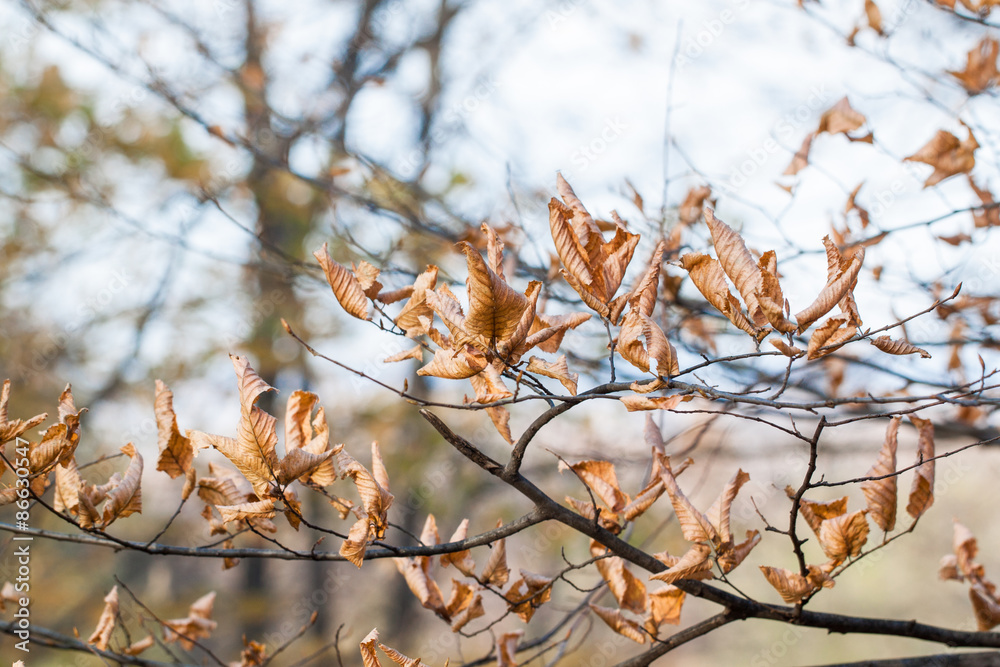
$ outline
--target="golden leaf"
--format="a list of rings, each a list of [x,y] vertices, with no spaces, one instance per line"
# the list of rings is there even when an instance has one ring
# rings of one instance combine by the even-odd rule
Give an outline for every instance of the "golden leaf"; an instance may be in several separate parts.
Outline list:
[[[589,604],[590,609],[603,621],[612,629],[619,634],[640,644],[646,643],[647,636],[639,626],[635,622],[625,618],[620,610]]]
[[[895,340],[888,336],[880,336],[871,340],[871,344],[884,352],[895,355],[904,355],[917,353],[923,358],[931,358],[931,354],[926,351],[903,340]]]
[[[529,340],[536,337],[536,333],[545,336],[534,342],[543,352],[554,353],[558,351],[566,331],[570,329],[574,329],[591,318],[590,313],[577,312],[560,315],[536,313],[535,319],[529,332]]]
[[[826,520],[844,515],[847,508],[848,496],[834,500],[823,502],[811,501],[804,498],[800,499],[800,513],[812,530],[818,536],[821,528],[821,524]],[[794,492],[789,486],[785,491],[791,498]]]
[[[558,380],[574,397],[577,393],[577,382],[579,377],[577,373],[570,373],[565,355],[560,355],[555,362],[547,362],[537,357],[533,356],[529,358],[529,362],[526,368],[526,372],[531,372]]]
[[[907,161],[919,161],[934,167],[934,171],[924,183],[924,188],[929,187],[951,176],[961,173],[970,173],[975,165],[975,150],[980,146],[969,128],[967,139],[960,141],[956,136],[945,130],[939,130],[933,139],[926,144],[916,153],[903,159]]]
[[[397,569],[401,573],[414,596],[421,602],[422,606],[435,612],[445,620],[451,620],[447,612],[441,592],[437,584],[429,575],[427,570],[423,567],[421,559],[407,558],[394,558],[393,561]]]
[[[642,275],[628,296],[629,301],[635,300],[639,311],[646,316],[651,316],[657,301],[657,295],[663,255],[666,249],[666,244],[661,240],[655,248],[648,264],[646,272]]]
[[[352,267],[354,275],[367,298],[372,299],[376,299],[383,287],[377,280],[380,270],[368,262],[363,260],[357,265]],[[367,303],[365,307],[367,309]]]
[[[762,312],[768,322],[778,331],[782,333],[790,333],[796,329],[796,324],[787,319],[785,311],[786,302],[781,289],[777,275],[775,251],[766,251],[759,261],[758,266],[760,274],[760,281],[757,294],[758,302]]]
[[[665,484],[657,477],[650,480],[649,484],[633,498],[631,502],[622,510],[622,514],[627,521],[632,521],[643,514],[665,491]]]
[[[513,445],[513,440],[509,425],[510,413],[505,407],[490,407],[485,409],[493,424],[497,431],[507,443]]]
[[[86,642],[93,645],[99,650],[103,651],[107,650],[111,635],[115,626],[119,610],[119,600],[116,585],[111,590],[104,598],[105,605],[101,614],[96,628]]]
[[[699,511],[694,506],[678,487],[674,474],[668,466],[660,471],[660,476],[664,483],[666,491],[672,503],[685,539],[690,542],[710,542],[717,543],[719,537],[715,528],[706,516]]]
[[[71,460],[66,464],[57,464],[55,468],[55,491],[53,501],[53,506],[56,512],[61,512],[65,510],[75,511],[79,504],[79,492],[83,487],[83,482],[79,474],[75,460]]]
[[[154,410],[157,424],[159,455],[157,462],[157,470],[164,471],[173,479],[184,474],[191,467],[194,454],[194,450],[189,439],[180,434],[172,403],[173,395],[167,386],[160,380],[156,380],[156,392],[154,404]]]
[[[513,397],[513,393],[508,390],[504,384],[500,373],[495,366],[489,365],[484,368],[482,372],[469,378],[476,395],[475,403],[485,404],[503,400]]]
[[[347,539],[342,544],[338,553],[356,566],[361,569],[364,560],[364,556],[369,542],[374,537],[372,534],[372,526],[367,517],[358,520],[350,529]]]
[[[930,420],[917,417],[911,415],[910,420],[918,431],[918,451],[917,462],[923,461],[915,470],[907,507],[907,511],[914,520],[918,519],[934,502],[933,490],[935,475],[935,461],[931,460],[935,455],[934,432],[933,425]]]
[[[865,495],[868,509],[874,522],[885,532],[891,531],[895,525],[897,506],[897,478],[894,474],[896,470],[897,433],[901,417],[894,417],[890,421],[886,431],[885,439],[877,460],[864,476],[869,477],[885,477],[881,479],[864,481],[860,486]]]
[[[580,284],[586,286],[591,284],[593,277],[590,271],[587,252],[574,231],[569,221],[572,216],[572,211],[562,204],[556,198],[552,198],[548,205],[549,209],[550,230],[560,259],[567,272]]]
[[[313,253],[324,271],[327,280],[336,298],[347,313],[359,319],[370,320],[368,299],[358,279],[353,272],[331,259],[327,249],[327,245],[325,242],[322,247]]]
[[[733,538],[730,529],[730,516],[732,504],[743,485],[750,480],[749,474],[739,469],[723,490],[705,515],[709,522],[715,529],[722,543],[730,542]]]
[[[433,311],[426,298],[427,294],[433,290],[436,284],[438,272],[438,267],[430,264],[427,269],[418,276],[409,290],[409,299],[395,319],[395,323],[406,332],[407,336],[412,338],[427,332],[421,321],[421,317],[430,320],[433,316]],[[379,294],[379,299],[387,303],[386,299],[396,299],[395,293],[386,294]]]
[[[471,621],[485,615],[485,608],[484,608],[481,595],[477,593],[470,604],[462,611],[455,616],[452,622],[451,628],[453,632],[457,632]]]

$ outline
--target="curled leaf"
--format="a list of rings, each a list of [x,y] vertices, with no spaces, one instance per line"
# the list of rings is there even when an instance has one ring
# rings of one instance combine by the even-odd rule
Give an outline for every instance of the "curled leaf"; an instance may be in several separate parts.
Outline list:
[[[368,312],[368,300],[360,282],[353,272],[331,259],[327,249],[327,245],[325,242],[320,249],[314,252],[314,255],[323,269],[327,280],[336,298],[347,313],[359,319],[366,320],[370,319]]]
[[[926,351],[903,340],[895,340],[888,336],[880,336],[871,340],[871,344],[886,353],[896,355],[918,354],[923,358],[931,358],[931,354]]]

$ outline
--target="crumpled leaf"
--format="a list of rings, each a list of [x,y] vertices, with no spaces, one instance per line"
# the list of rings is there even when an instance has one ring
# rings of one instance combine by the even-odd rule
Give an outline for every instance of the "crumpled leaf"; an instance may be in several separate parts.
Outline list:
[[[510,571],[507,564],[506,553],[506,545],[505,538],[501,538],[492,544],[489,557],[478,579],[484,585],[490,584],[498,586],[501,586],[507,583]],[[502,521],[498,521],[496,528],[502,527]]]
[[[517,667],[515,656],[517,652],[519,643],[524,634],[523,630],[503,633],[496,640],[496,645],[497,667]]]
[[[877,460],[867,472],[864,477],[884,477],[883,479],[869,480],[861,483],[861,488],[865,496],[868,510],[872,519],[885,532],[891,531],[895,525],[897,506],[897,489],[896,462],[897,434],[901,417],[894,417],[890,421],[886,431],[885,439]]]
[[[705,202],[711,195],[711,189],[707,184],[690,188],[678,209],[678,218],[682,225],[693,225],[701,217]]]
[[[790,333],[796,329],[796,324],[788,319],[785,311],[786,301],[783,295],[777,275],[777,261],[774,251],[767,251],[758,262],[760,277],[757,294],[758,303],[762,313],[768,323],[781,333]]]
[[[811,305],[796,314],[795,318],[798,323],[798,332],[802,333],[814,322],[827,313],[841,302],[854,287],[865,255],[864,248],[860,247],[845,267],[841,267],[837,274],[832,276],[828,273],[828,280],[826,285]]]
[[[863,545],[867,542],[869,527],[866,516],[868,510],[861,510],[825,520],[821,523],[818,536],[820,544],[826,554],[830,559],[838,564],[849,558],[853,558],[859,554]]]
[[[346,312],[356,318],[364,320],[370,320],[368,299],[358,279],[354,273],[332,259],[328,252],[326,242],[322,247],[313,253],[324,271],[327,280],[336,298]]]
[[[118,518],[123,518],[135,513],[141,513],[142,508],[141,491],[141,478],[143,467],[143,460],[131,442],[122,447],[121,451],[130,457],[130,463],[121,481],[108,492],[107,501],[104,507],[102,521],[105,528]]]
[[[407,337],[412,338],[427,333],[428,329],[424,322],[430,322],[434,313],[426,298],[427,294],[433,290],[436,284],[438,273],[438,267],[430,264],[425,271],[418,275],[408,292],[409,299],[395,319],[395,323],[406,332]],[[390,303],[385,299],[394,299],[396,295],[383,293],[378,296],[384,303]]]
[[[649,615],[644,626],[649,633],[655,636],[661,624],[679,625],[681,611],[686,595],[684,591],[672,585],[668,585],[648,594],[650,610]]]
[[[424,607],[433,611],[446,621],[450,620],[450,616],[447,612],[441,591],[437,584],[429,575],[428,569],[424,567],[425,556],[417,558],[394,558],[393,561],[398,571],[403,575],[406,582],[411,591]]]
[[[526,372],[531,372],[558,380],[574,397],[577,392],[577,383],[580,376],[576,373],[570,373],[565,355],[560,355],[555,362],[548,362],[534,356],[529,357],[529,362],[526,368]]]
[[[814,591],[822,587],[832,588],[836,582],[819,567],[814,565],[808,565],[809,576],[803,577],[800,573],[781,568],[776,568],[768,566],[759,566],[762,572],[767,580],[779,593],[785,602],[791,604],[797,604]]]
[[[464,327],[468,333],[481,337],[491,349],[496,346],[496,342],[509,339],[514,333],[523,313],[528,306],[527,298],[515,290],[491,269],[487,266],[479,252],[469,243],[463,241],[460,245],[467,258],[468,273],[467,284],[470,304]]]
[[[683,268],[688,271],[691,278],[695,285],[713,307],[720,311],[724,315],[738,328],[746,332],[757,340],[761,340],[768,331],[760,329],[753,324],[743,311],[738,300],[732,295],[726,282],[723,268],[719,261],[701,253],[689,253],[681,256],[681,263]]]
[[[630,501],[629,495],[621,491],[613,463],[607,461],[593,460],[586,460],[570,465],[560,460],[559,471],[571,470],[580,478],[609,509],[616,513],[621,511]]]
[[[470,378],[482,372],[488,365],[486,357],[479,351],[469,345],[457,351],[445,349],[435,350],[433,359],[429,363],[417,370],[417,375],[438,377],[448,379],[461,379]]]
[[[220,512],[224,524],[234,521],[239,521],[249,519],[269,519],[276,515],[274,500],[269,499],[244,503],[236,505],[215,505],[216,509]]]
[[[461,551],[442,554],[440,557],[440,563],[442,567],[447,567],[453,565],[461,572],[467,576],[474,577],[475,567],[475,563],[471,555],[471,550],[467,549]],[[451,543],[464,541],[468,536],[468,519],[463,519],[448,541]]]
[[[612,629],[619,634],[640,644],[644,644],[647,640],[647,636],[639,625],[625,617],[620,610],[600,606],[593,604],[589,604],[590,609],[603,621]]]
[[[180,434],[177,424],[176,415],[173,408],[173,395],[169,388],[160,380],[156,380],[156,389],[154,409],[157,424],[159,455],[157,462],[157,470],[165,472],[173,479],[185,474],[191,466],[195,452],[191,444],[190,439]]]
[[[810,338],[807,350],[807,358],[811,360],[821,358],[830,354],[853,337],[857,331],[857,327],[850,324],[850,316],[845,314],[829,317],[823,324],[814,331]]]
[[[629,412],[657,410],[674,410],[681,402],[690,401],[693,396],[676,394],[671,396],[658,396],[654,397],[630,395],[620,397],[620,400]]]
[[[923,184],[925,188],[934,185],[947,178],[960,173],[970,173],[975,165],[975,150],[980,147],[971,130],[967,128],[969,136],[964,140],[959,140],[956,136],[945,130],[939,130],[935,137],[914,154],[905,158],[904,161],[919,161],[934,167],[934,171]]]
[[[551,590],[552,578],[520,570],[521,577],[510,585],[504,596],[508,603],[509,607],[523,622],[528,623],[538,608],[551,599]]]
[[[758,267],[741,236],[722,221],[716,218],[712,209],[706,208],[704,212],[707,225],[711,233],[718,260],[724,271],[736,287],[747,307],[749,318],[754,325],[760,326],[767,323],[756,296],[761,286],[761,274]]]
[[[918,519],[934,502],[933,490],[935,477],[935,461],[931,460],[935,455],[934,430],[933,425],[930,420],[910,415],[910,420],[918,431],[918,452],[917,461],[925,461],[914,469],[914,476],[906,510],[914,520]]]
[[[886,353],[896,355],[918,354],[923,358],[931,358],[931,354],[925,350],[909,343],[903,340],[895,340],[888,336],[880,336],[871,340],[871,344]]]
[[[194,646],[194,640],[208,638],[217,626],[217,622],[211,619],[216,593],[213,591],[203,596],[190,605],[187,618],[164,621],[164,642],[177,642],[186,650],[191,650]]]
[[[98,649],[103,651],[107,650],[110,639],[115,626],[119,610],[119,599],[116,585],[111,590],[104,598],[105,605],[98,621],[97,626],[87,641]]]
[[[37,415],[28,420],[24,421],[17,419],[13,421],[8,421],[8,408],[10,393],[11,381],[7,378],[0,387],[0,446],[21,436],[30,429],[45,421],[47,413]],[[0,466],[0,472],[4,469]]]
[[[995,39],[985,36],[967,55],[967,63],[965,69],[961,71],[948,71],[948,73],[955,77],[970,94],[975,95],[983,92],[989,88],[1000,83],[1000,73],[997,68],[997,59],[1000,52],[1000,43]]]
[[[393,495],[382,484],[387,482],[377,445],[373,442],[373,466],[374,474],[358,462],[345,450],[341,450],[338,455],[338,464],[345,477],[350,477],[354,482],[365,510],[367,516],[359,519],[351,528],[348,536],[341,548],[340,553],[360,568],[367,545],[371,540],[382,538],[388,525],[387,512],[394,499]]]
[[[647,610],[648,604],[645,584],[629,570],[622,558],[615,556],[610,556],[596,561],[597,568],[618,603],[621,609],[641,615]],[[591,542],[591,555],[596,557],[607,553],[607,549],[602,545],[596,542]]]

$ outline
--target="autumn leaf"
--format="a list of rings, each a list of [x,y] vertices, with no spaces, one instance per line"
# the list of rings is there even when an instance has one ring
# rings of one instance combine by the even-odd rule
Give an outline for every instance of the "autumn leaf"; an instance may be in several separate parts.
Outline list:
[[[427,301],[427,294],[435,289],[438,273],[438,267],[430,264],[427,269],[419,275],[408,289],[398,291],[398,299],[409,297],[407,302],[395,319],[395,323],[406,332],[407,336],[411,338],[427,333],[427,327],[424,322],[428,322],[432,319],[434,312]],[[397,299],[397,293],[384,293],[379,294],[379,300],[389,304]]]
[[[761,286],[761,275],[760,270],[740,235],[722,221],[716,218],[712,209],[706,208],[704,212],[707,225],[711,233],[718,260],[725,273],[736,287],[747,307],[749,318],[756,327],[768,323],[758,303],[757,294]]]
[[[327,245],[325,242],[322,247],[313,253],[324,271],[327,280],[335,296],[346,312],[356,318],[370,321],[368,300],[360,282],[353,272],[331,259],[327,249]]]
[[[471,550],[465,548],[465,550],[449,553],[442,554],[440,557],[440,563],[442,567],[447,567],[453,565],[461,572],[467,576],[474,577],[475,563],[471,555]],[[456,530],[449,539],[451,543],[464,541],[468,535],[468,519],[463,519]]]
[[[935,461],[931,460],[935,455],[934,432],[933,425],[929,419],[920,418],[911,415],[910,420],[918,431],[918,452],[917,461],[922,463],[915,468],[914,475],[907,507],[907,511],[915,521],[934,503],[933,491],[935,475]]]
[[[668,466],[661,470],[660,476],[673,506],[685,540],[696,543],[705,542],[719,543],[719,535],[709,519],[697,509],[678,487],[674,474]]]
[[[630,501],[629,496],[621,491],[615,470],[614,464],[607,461],[593,460],[586,460],[570,465],[560,460],[559,471],[571,470],[601,499],[608,508],[614,512],[620,512]]]
[[[897,508],[897,478],[894,474],[896,470],[897,433],[901,417],[891,419],[887,428],[884,443],[879,453],[879,457],[864,476],[869,478],[882,477],[884,479],[871,479],[860,484],[861,488],[865,495],[868,509],[873,520],[883,531],[888,532],[894,528]]]
[[[187,617],[183,618],[164,621],[164,642],[177,642],[186,650],[191,650],[194,646],[197,639],[209,638],[217,626],[217,622],[211,619],[216,593],[213,591],[203,596],[190,605]]]
[[[528,623],[538,608],[551,599],[551,585],[554,579],[522,570],[520,570],[521,577],[510,585],[504,596],[508,603],[510,610],[516,614],[523,622]]]
[[[615,556],[610,556],[596,561],[597,568],[618,603],[620,609],[643,615],[648,606],[646,588],[642,581],[629,570],[622,558]],[[591,555],[595,557],[603,556],[607,553],[607,549],[598,543],[591,542]]]
[[[981,93],[1000,82],[1000,73],[997,68],[997,59],[1000,52],[1000,44],[996,39],[985,37],[967,54],[967,63],[965,69],[961,71],[948,71],[948,73],[955,77],[970,94],[975,95]]]
[[[825,520],[820,525],[819,542],[825,553],[832,561],[839,563],[849,558],[856,557],[861,551],[862,546],[866,543],[869,530],[868,522],[866,518],[867,510],[860,510],[849,514],[845,514]]]
[[[868,25],[880,35],[884,36],[885,33],[883,29],[881,12],[873,0],[865,0],[865,12]]]
[[[747,318],[735,296],[731,293],[725,279],[725,274],[719,261],[701,253],[689,253],[681,256],[681,263],[683,268],[688,271],[692,281],[709,303],[723,314],[736,326],[758,340],[762,339],[765,334]]]
[[[478,350],[467,346],[458,350],[439,349],[434,351],[434,357],[429,363],[417,370],[417,375],[430,376],[448,379],[464,379],[473,377],[483,371],[489,363],[485,356]]]
[[[648,594],[650,610],[648,619],[644,625],[645,629],[652,635],[656,635],[659,628],[662,624],[679,625],[681,611],[686,595],[684,591],[672,585],[668,585]]]
[[[777,261],[774,251],[768,251],[759,259],[758,268],[760,275],[757,296],[759,307],[767,322],[778,331],[786,334],[795,331],[797,325],[786,318],[786,303],[777,275]]]
[[[517,652],[519,643],[524,634],[523,630],[503,633],[496,640],[495,648],[497,660],[497,667],[517,667],[515,656]]]
[[[625,617],[620,610],[600,606],[593,604],[589,604],[590,609],[603,621],[612,629],[619,634],[640,644],[644,644],[647,640],[647,636],[639,625]]]
[[[141,488],[141,478],[143,467],[143,461],[132,443],[128,443],[120,450],[130,458],[130,463],[125,474],[122,478],[107,495],[107,501],[104,507],[102,521],[105,528],[118,518],[123,518],[142,511]]]
[[[381,667],[376,652],[376,648],[379,638],[379,634],[376,629],[372,629],[370,633],[360,642],[360,650],[362,657],[364,667]]]
[[[934,185],[951,176],[961,173],[969,174],[975,165],[974,151],[980,146],[969,128],[966,140],[961,140],[946,130],[939,130],[935,136],[916,153],[903,159],[907,161],[919,161],[934,167],[934,171],[923,184],[925,188]]]
[[[44,413],[35,416],[28,420],[24,421],[17,419],[13,421],[8,421],[8,411],[11,383],[8,378],[0,387],[0,446],[21,436],[30,429],[44,422],[48,415]],[[0,473],[3,469],[0,463]]]
[[[450,620],[440,589],[435,581],[429,575],[420,558],[394,558],[393,561],[397,569],[403,576],[410,590],[420,602],[422,606],[433,611],[446,621]]]
[[[857,330],[856,326],[850,325],[850,317],[846,313],[829,318],[811,334],[807,350],[807,358],[811,360],[821,358],[830,354],[853,337]]]
[[[854,287],[864,259],[865,252],[863,247],[858,249],[846,266],[840,266],[834,275],[828,270],[828,279],[826,285],[811,305],[797,313],[795,317],[798,324],[798,332],[802,333],[814,322],[827,313],[841,302]],[[831,245],[827,237],[826,241],[828,249],[828,254]]]
[[[711,188],[706,185],[690,188],[678,209],[678,218],[682,225],[693,225],[701,217],[705,202],[711,195]]]
[[[489,557],[478,579],[484,585],[490,584],[494,585],[501,586],[507,583],[510,571],[507,563],[505,538],[501,538],[492,544]],[[502,527],[502,522],[498,520],[497,528]]]
[[[269,499],[244,503],[236,505],[215,505],[216,509],[220,512],[224,524],[234,521],[240,521],[248,519],[269,519],[276,515],[274,500]]]
[[[558,380],[569,392],[571,395],[575,396],[577,392],[578,373],[570,373],[565,355],[560,355],[555,362],[547,362],[537,357],[533,356],[529,358],[529,362],[526,368],[526,372],[531,372]]]
[[[157,424],[159,455],[157,462],[157,470],[165,472],[173,479],[185,474],[191,466],[195,452],[188,438],[180,434],[177,424],[176,415],[173,408],[173,395],[169,388],[160,380],[156,380],[154,410]]]
[[[871,340],[871,344],[884,352],[894,355],[899,355],[918,354],[923,358],[931,358],[931,354],[926,351],[903,340],[895,340],[888,336],[880,336]]]
[[[762,572],[767,580],[779,593],[785,602],[791,604],[797,604],[814,591],[822,587],[833,588],[835,581],[831,578],[816,565],[808,565],[809,575],[804,577],[800,573],[781,568],[776,568],[768,566],[759,566]]]
[[[799,348],[789,345],[780,339],[772,338],[769,342],[784,355],[790,358],[794,359],[806,354],[806,351],[800,350]]]
[[[629,412],[655,410],[673,410],[682,402],[691,400],[692,396],[678,395],[668,396],[658,396],[654,397],[630,395],[620,397],[620,400]]]
[[[813,140],[816,136],[816,132],[811,132],[806,136],[797,152],[793,155],[793,159],[782,174],[788,176],[793,176],[797,174],[809,164],[808,158]]]
[[[116,585],[111,590],[104,598],[105,605],[100,617],[96,628],[87,641],[98,649],[103,651],[108,649],[108,645],[117,620],[119,609],[119,599]]]
[[[817,133],[846,134],[861,127],[866,122],[864,116],[852,108],[846,96],[822,114],[818,128]],[[866,0],[866,3],[872,1]]]

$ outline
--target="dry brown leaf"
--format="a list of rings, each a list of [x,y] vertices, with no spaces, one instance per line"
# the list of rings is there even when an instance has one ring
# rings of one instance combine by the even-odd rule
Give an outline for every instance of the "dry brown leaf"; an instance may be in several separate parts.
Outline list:
[[[621,511],[630,501],[629,496],[621,491],[613,462],[594,460],[586,460],[570,465],[561,460],[558,467],[560,471],[571,470],[602,500],[609,509],[616,513]]]
[[[56,512],[61,512],[65,510],[69,510],[74,513],[79,504],[79,493],[84,484],[79,474],[75,460],[70,460],[66,465],[57,464],[55,468],[55,491],[53,501],[53,506]]]
[[[847,509],[848,496],[843,497],[835,500],[822,502],[808,500],[803,497],[800,501],[800,514],[805,519],[812,530],[818,537],[822,523],[826,520],[844,515]],[[787,486],[786,491],[790,498],[794,496],[795,490]]]
[[[128,444],[121,448],[122,452],[130,457],[130,463],[125,474],[114,488],[108,492],[107,501],[103,509],[102,526],[106,527],[118,518],[123,518],[135,513],[141,513],[142,508],[141,491],[141,478],[143,467],[143,461],[132,443]]]
[[[470,604],[463,610],[454,617],[451,627],[452,632],[457,632],[474,619],[479,618],[485,615],[485,609],[483,604],[481,595],[477,593]]]
[[[528,623],[538,608],[551,599],[551,585],[554,579],[522,570],[520,570],[521,578],[511,584],[504,596],[510,608],[523,622]]]
[[[236,505],[215,505],[216,509],[220,512],[224,524],[234,521],[239,521],[249,519],[269,519],[275,516],[276,512],[273,499],[243,503]]]
[[[419,344],[408,349],[385,358],[382,363],[392,363],[412,359],[422,362],[423,356],[423,347]]]
[[[506,545],[505,538],[501,538],[492,544],[489,557],[478,579],[480,583],[485,585],[489,584],[501,586],[507,583],[510,571],[507,564],[506,553]],[[502,527],[502,521],[498,521],[496,528]]]
[[[991,590],[981,582],[974,582],[970,588],[969,593],[977,623],[979,631],[984,632],[988,631],[1000,623],[1000,604],[994,596]]]
[[[656,635],[659,628],[662,624],[679,625],[681,611],[686,595],[684,591],[672,585],[668,585],[649,593],[650,611],[645,627],[652,635]]]
[[[871,340],[871,344],[886,353],[896,355],[918,354],[923,358],[931,358],[931,354],[926,351],[903,340],[895,340],[888,336],[880,336]]]
[[[838,274],[831,276],[828,269],[828,280],[826,285],[810,306],[796,314],[795,318],[798,323],[798,332],[803,333],[809,326],[836,306],[854,289],[865,255],[863,246],[854,255],[846,266],[841,265]],[[833,245],[825,238],[829,254],[829,248]]]
[[[499,370],[493,365],[488,365],[482,372],[469,378],[476,395],[474,403],[486,404],[504,400],[513,397],[513,393],[509,391],[504,384]]]
[[[359,319],[370,320],[368,299],[358,279],[353,272],[331,259],[327,249],[327,245],[325,242],[320,249],[314,252],[314,255],[323,269],[327,280],[336,298],[347,313]]]
[[[955,77],[968,92],[973,95],[981,93],[1000,82],[1000,73],[997,68],[997,59],[1000,52],[1000,44],[996,39],[985,37],[967,54],[967,64],[963,71],[949,71],[948,73]]]
[[[377,298],[383,287],[377,279],[380,273],[380,270],[368,262],[363,260],[356,266],[352,265],[353,272],[366,297],[373,300]]]
[[[766,324],[767,320],[762,312],[756,295],[761,287],[761,272],[740,235],[722,221],[716,218],[712,209],[706,208],[704,212],[707,225],[711,233],[718,260],[726,274],[736,287],[747,307],[749,318],[754,325],[759,326]]]
[[[361,569],[368,544],[374,538],[372,525],[366,516],[359,519],[352,525],[347,538],[342,544],[339,550],[339,554],[357,567]]]
[[[711,188],[706,185],[692,187],[687,193],[683,201],[678,209],[678,218],[682,225],[693,225],[702,215],[702,211],[705,205],[705,201],[711,196]]]
[[[868,509],[873,520],[883,531],[888,532],[894,528],[897,508],[897,488],[896,463],[897,433],[901,417],[894,417],[890,421],[886,431],[885,439],[877,460],[864,476],[869,478],[883,477],[883,479],[873,479],[861,483],[861,488],[865,495]]]
[[[47,419],[47,413],[37,415],[26,421],[19,420],[8,421],[8,408],[10,393],[11,381],[7,378],[0,387],[0,446],[21,436],[30,429]],[[4,469],[0,463],[0,473]]]
[[[817,133],[826,132],[832,134],[842,133],[846,134],[861,127],[865,122],[865,117],[852,108],[846,96],[822,114]],[[867,4],[871,0],[866,0]]]
[[[758,263],[760,281],[758,287],[757,297],[759,306],[767,322],[778,331],[786,334],[795,331],[797,325],[788,319],[785,311],[786,301],[783,295],[777,275],[777,261],[774,251],[767,251],[761,258]]]
[[[496,645],[497,667],[518,667],[515,658],[520,640],[524,634],[523,630],[504,633],[496,638]]]
[[[406,295],[409,299],[395,319],[395,323],[403,329],[408,337],[412,338],[427,332],[427,328],[422,322],[422,317],[429,322],[433,317],[434,312],[426,299],[427,294],[433,290],[436,284],[438,272],[438,267],[430,264],[427,269],[418,276]],[[396,293],[384,294],[379,294],[379,299],[386,303],[391,303],[385,299],[396,299]],[[401,293],[400,298],[404,298]]]
[[[866,19],[869,27],[876,31],[880,35],[885,35],[883,28],[881,12],[873,0],[865,0],[865,9]]]
[[[931,460],[935,455],[934,432],[933,425],[929,419],[920,418],[911,415],[910,420],[918,431],[918,451],[917,462],[923,461],[915,470],[907,507],[907,511],[916,521],[934,503],[934,497],[935,461]]]
[[[617,601],[620,608],[640,615],[646,612],[648,604],[645,584],[629,570],[622,558],[615,556],[596,560],[597,568]],[[592,557],[603,555],[608,551],[601,545],[592,541],[591,550]]]
[[[693,282],[709,303],[729,319],[735,326],[751,335],[757,340],[762,339],[766,332],[762,333],[747,317],[743,312],[739,303],[729,290],[723,269],[719,261],[700,253],[688,253],[681,257],[681,262],[684,269],[688,271]]]
[[[403,666],[404,667],[426,667],[424,662],[423,664],[420,659],[409,658],[396,650],[386,645],[379,643],[378,646],[386,655],[391,660],[395,663]]]
[[[134,656],[139,655],[146,650],[155,646],[155,639],[153,635],[148,635],[141,640],[136,641],[122,651],[125,655]]]
[[[160,380],[156,380],[156,391],[154,407],[158,433],[159,456],[157,462],[157,470],[164,471],[173,479],[185,474],[191,466],[194,455],[194,450],[189,439],[180,434],[172,403],[173,395],[167,386]]]
[[[739,469],[714,502],[705,515],[709,522],[715,529],[719,539],[724,544],[732,541],[732,535],[730,529],[730,516],[732,504],[743,485],[750,480],[749,474]]]
[[[858,555],[861,551],[862,546],[867,542],[869,527],[866,516],[868,510],[860,510],[850,514],[846,514],[826,520],[821,523],[818,536],[820,544],[827,556],[832,560],[838,563]]]
[[[115,626],[119,610],[119,599],[116,585],[111,590],[104,598],[105,605],[98,621],[97,626],[86,642],[93,645],[99,650],[103,651],[107,650],[110,639]]]
[[[822,587],[833,587],[834,580],[830,578],[818,567],[810,564],[808,577],[803,577],[800,573],[781,568],[776,568],[768,566],[759,566],[762,572],[767,580],[779,593],[785,602],[791,604],[797,604],[814,591]]]
[[[628,295],[628,301],[635,301],[635,305],[641,313],[647,316],[651,316],[656,305],[663,253],[666,249],[666,244],[661,240],[654,249],[646,270]]]
[[[529,362],[526,368],[526,372],[531,372],[558,380],[574,397],[577,393],[577,383],[580,376],[576,373],[570,373],[565,355],[560,355],[555,362],[548,362],[534,356],[529,357]]]
[[[657,410],[673,410],[682,402],[691,400],[691,396],[678,395],[653,397],[629,395],[620,397],[620,400],[629,412]]]
[[[475,563],[471,555],[471,550],[465,548],[465,550],[449,553],[442,554],[440,557],[440,563],[442,567],[447,567],[453,565],[461,572],[467,576],[474,577]],[[468,526],[469,522],[468,519],[464,519],[449,539],[451,543],[464,541],[467,537]]]
[[[676,483],[675,475],[669,466],[663,468],[659,473],[673,506],[684,537],[687,541],[695,543],[706,542],[719,543],[719,536],[715,528],[706,516],[694,507],[690,500],[685,496]]]
[[[450,620],[439,586],[429,575],[428,571],[424,566],[427,557],[419,557],[417,558],[394,558],[393,561],[397,569],[403,576],[409,588],[416,598],[420,601],[422,606],[433,611],[446,621]]]
[[[584,501],[566,495],[565,500],[577,513],[591,521],[597,521],[599,525],[614,534],[620,533],[623,527],[619,522],[619,515],[609,510],[603,510],[598,513],[595,512],[595,506],[590,500]]]
[[[794,346],[789,345],[781,339],[772,338],[769,342],[784,355],[792,359],[800,357],[806,353],[806,352]]]
[[[924,187],[930,187],[951,176],[961,173],[969,174],[975,165],[975,150],[980,146],[969,128],[966,140],[960,140],[948,131],[944,130],[939,130],[935,137],[926,144],[916,153],[903,159],[907,161],[918,161],[934,166],[934,171],[925,182]]]
[[[714,577],[712,570],[713,564],[710,558],[711,554],[711,549],[707,544],[693,544],[684,555],[680,557],[671,556],[667,553],[658,553],[652,555],[668,566],[667,570],[650,576],[650,579],[662,581],[669,584],[682,579],[710,579]]]
[[[972,212],[976,229],[980,228],[994,226],[1000,226],[1000,207],[997,207],[995,199],[990,191],[977,185],[970,174],[968,178],[971,187],[980,200],[984,208]]]
[[[463,241],[460,245],[466,255],[468,271],[467,285],[469,297],[469,311],[465,321],[465,330],[472,335],[481,337],[492,349],[498,341],[506,341],[514,334],[521,318],[528,306],[528,299],[508,285],[500,276],[487,266],[479,252],[469,243]]]
[[[620,610],[589,604],[590,609],[603,621],[612,629],[619,634],[640,644],[644,644],[647,640],[647,636],[639,625],[625,617]]]
[[[813,132],[808,134],[805,138],[799,150],[794,155],[792,160],[789,165],[782,174],[788,176],[793,176],[797,174],[809,164],[808,158],[812,142],[817,133]]]
[[[418,375],[439,377],[446,379],[461,379],[470,378],[482,372],[488,365],[486,357],[479,351],[469,345],[457,351],[445,349],[435,350],[433,360],[416,371]]]
[[[849,324],[850,317],[847,313],[830,317],[820,326],[811,335],[807,349],[807,358],[811,360],[820,358],[829,355],[855,335],[857,328]]]
[[[382,667],[378,659],[376,652],[376,645],[378,644],[379,634],[377,629],[373,629],[360,643],[360,650],[362,657],[364,667]]]

